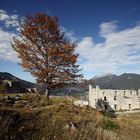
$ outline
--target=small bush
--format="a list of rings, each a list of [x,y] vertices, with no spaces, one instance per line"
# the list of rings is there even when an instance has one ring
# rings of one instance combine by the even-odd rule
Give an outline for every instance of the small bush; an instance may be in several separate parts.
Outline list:
[[[103,112],[104,115],[111,118],[114,117],[116,117],[116,112],[113,110],[105,110],[107,111]]]
[[[112,121],[107,118],[106,120],[105,118],[100,122],[100,127],[101,125],[102,129],[109,130],[113,131],[119,129],[119,126]]]

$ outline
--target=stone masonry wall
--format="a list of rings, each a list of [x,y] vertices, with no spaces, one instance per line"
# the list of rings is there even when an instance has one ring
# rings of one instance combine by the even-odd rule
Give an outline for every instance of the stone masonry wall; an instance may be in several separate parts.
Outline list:
[[[89,86],[89,105],[94,108],[96,108],[97,102],[100,100],[104,102],[107,102],[112,109],[117,111],[124,110],[136,110],[140,109],[140,90],[136,91],[137,90],[121,90],[105,89],[100,89],[99,86],[96,86],[96,88],[93,88],[90,84]]]

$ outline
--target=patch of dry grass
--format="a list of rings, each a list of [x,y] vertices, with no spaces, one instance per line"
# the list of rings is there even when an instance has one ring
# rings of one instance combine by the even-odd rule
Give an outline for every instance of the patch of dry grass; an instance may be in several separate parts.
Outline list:
[[[120,116],[116,118],[109,118],[109,122],[103,122],[106,127],[102,126],[101,122],[107,118],[100,113],[91,108],[87,106],[82,108],[78,107],[73,104],[73,98],[53,97],[48,100],[46,96],[34,95],[23,95],[22,99],[27,101],[29,106],[20,107],[20,101],[18,107],[6,107],[0,109],[0,131],[3,133],[0,133],[0,139],[22,139],[31,140],[29,139],[38,140],[131,140],[136,140],[140,139],[139,133],[140,129],[138,126],[140,126],[140,114],[131,114],[128,116]],[[72,127],[67,128],[67,124],[71,122],[74,124],[74,128]],[[110,129],[114,123],[115,124],[120,127],[116,129]]]
[[[140,112],[138,113],[134,113],[122,115],[117,117],[117,119],[115,120],[119,125],[120,127],[121,128],[119,129],[123,131],[120,131],[120,135],[124,135],[128,137],[130,139],[132,138],[138,140],[140,139]]]

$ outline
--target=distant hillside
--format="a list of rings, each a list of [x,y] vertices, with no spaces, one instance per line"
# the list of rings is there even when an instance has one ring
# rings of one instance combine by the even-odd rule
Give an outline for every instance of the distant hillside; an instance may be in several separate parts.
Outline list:
[[[89,84],[90,83],[95,87],[97,85],[101,86],[100,87],[100,88],[109,89],[136,89],[134,90],[140,89],[140,76],[139,74],[125,73],[119,76],[112,74],[102,76],[98,77],[95,77],[89,80]]]
[[[91,84],[94,88],[97,85],[99,85],[101,89],[133,89],[135,90],[140,89],[140,74],[137,74],[125,73],[119,76],[112,74],[108,74],[106,75],[93,77],[92,79],[88,80],[84,80],[81,82],[77,84],[66,86],[68,87],[62,87],[64,88],[54,90],[54,93],[52,90],[52,94],[65,95],[82,95],[88,93],[88,85]],[[19,81],[21,86],[21,88],[25,89],[27,88],[31,88],[35,86],[36,84],[26,81],[16,77],[9,73],[5,72],[0,72],[0,80],[8,80]]]
[[[62,95],[66,95],[64,94],[67,93],[70,95],[74,95],[76,96],[88,94],[88,85],[90,84],[94,87],[96,87],[96,85],[99,85],[101,89],[131,89],[129,90],[133,89],[136,90],[140,89],[140,75],[138,74],[125,73],[123,74],[119,76],[118,76],[114,74],[109,74],[100,76],[96,76],[89,80],[86,80],[86,79],[77,84],[71,85],[70,85],[67,87],[62,88],[56,92],[57,91],[53,92],[58,94],[61,93]]]
[[[5,80],[18,81],[20,82],[21,88],[31,88],[35,86],[35,84],[21,79],[12,75],[12,74],[5,72],[0,72],[0,80]]]

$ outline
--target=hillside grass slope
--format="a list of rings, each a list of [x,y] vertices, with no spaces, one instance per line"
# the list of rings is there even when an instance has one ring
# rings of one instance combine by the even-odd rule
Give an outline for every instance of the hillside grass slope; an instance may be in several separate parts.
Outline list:
[[[140,128],[140,113],[127,115],[123,116],[119,116],[116,118],[110,118],[102,114],[87,106],[82,108],[73,105],[73,98],[52,97],[50,101],[47,100],[46,96],[32,95],[23,95],[22,100],[18,102],[14,105],[4,105],[4,104],[0,106],[0,139],[5,140],[140,140],[140,133],[139,135]]]

